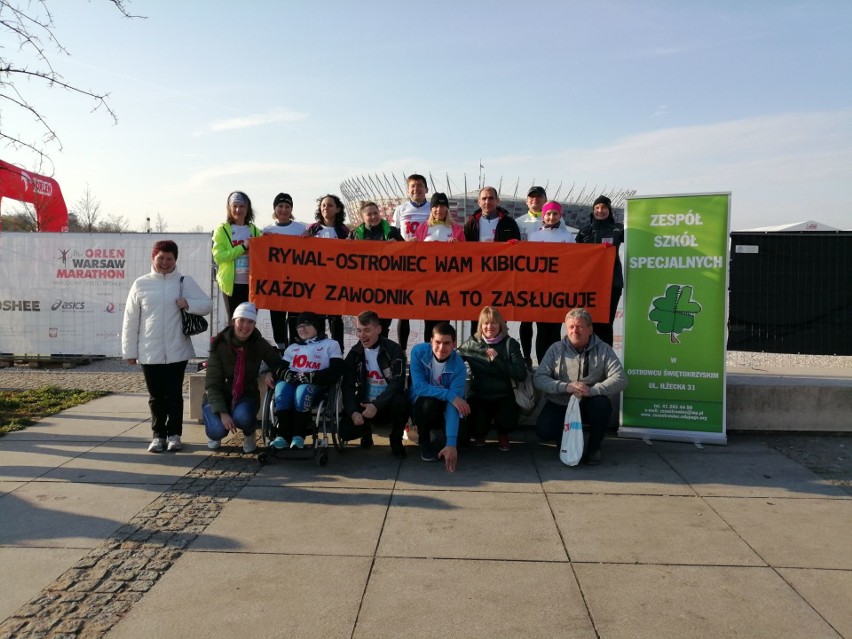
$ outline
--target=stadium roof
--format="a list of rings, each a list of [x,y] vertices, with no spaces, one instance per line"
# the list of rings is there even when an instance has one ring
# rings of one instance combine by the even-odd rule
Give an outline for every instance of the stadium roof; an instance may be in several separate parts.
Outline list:
[[[812,231],[839,231],[840,229],[812,220],[798,222],[772,226],[744,229],[739,232],[789,232]]]

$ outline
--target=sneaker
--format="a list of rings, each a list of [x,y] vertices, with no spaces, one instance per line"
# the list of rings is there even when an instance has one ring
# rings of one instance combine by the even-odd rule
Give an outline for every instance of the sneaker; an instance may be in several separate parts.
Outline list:
[[[433,448],[430,444],[422,443],[420,445],[420,452],[421,460],[425,462],[433,462],[437,461],[437,456]]]
[[[207,445],[209,449],[214,450],[218,449],[220,447],[221,443],[219,440],[209,439]]]
[[[279,436],[274,439],[271,443],[272,447],[276,449],[284,449],[288,448],[288,444],[287,440]]]
[[[304,449],[304,438],[300,436],[294,436],[290,445],[290,449]]]
[[[243,449],[244,453],[253,453],[256,449],[256,445],[254,433],[249,434],[245,436],[243,445]]]
[[[164,448],[166,444],[166,440],[162,438],[158,438],[154,437],[148,447],[148,452],[154,453],[158,453],[163,452]]]
[[[367,433],[361,438],[360,443],[360,447],[363,449],[368,449],[372,447],[374,443],[371,433]]]
[[[498,434],[498,447],[500,451],[506,452],[510,450],[510,439],[508,434]]]
[[[596,466],[600,464],[602,460],[602,455],[600,449],[598,449],[588,455],[585,460],[586,464],[592,466]]]
[[[405,448],[402,441],[393,441],[390,443],[392,455],[396,458],[399,459],[406,459],[407,455]]]
[[[474,443],[476,447],[484,447],[486,444],[486,437],[484,436],[478,436],[474,438]]]
[[[180,436],[176,435],[171,436],[167,437],[167,451],[178,451],[182,449],[182,444]]]

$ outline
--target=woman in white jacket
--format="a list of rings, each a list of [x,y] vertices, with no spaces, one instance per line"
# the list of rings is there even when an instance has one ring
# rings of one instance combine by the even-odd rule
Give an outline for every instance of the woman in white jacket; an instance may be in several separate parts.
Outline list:
[[[212,301],[190,277],[183,277],[176,269],[178,250],[177,244],[169,239],[154,243],[151,272],[135,280],[128,295],[123,321],[122,338],[122,357],[132,365],[141,364],[149,394],[149,405],[152,416],[153,439],[148,448],[148,452],[176,451],[181,449],[183,409],[183,380],[188,360],[195,356],[190,337],[183,334],[181,308],[198,315],[208,315],[212,309]]]

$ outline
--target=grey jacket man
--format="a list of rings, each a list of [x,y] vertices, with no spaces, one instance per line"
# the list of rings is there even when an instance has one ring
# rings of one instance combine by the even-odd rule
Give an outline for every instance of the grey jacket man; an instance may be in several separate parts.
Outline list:
[[[609,396],[616,395],[627,386],[627,376],[620,361],[612,348],[593,334],[587,347],[580,352],[575,351],[566,337],[550,346],[535,372],[533,378],[534,386],[545,395],[547,400],[557,404],[567,406],[571,396],[566,390],[569,383],[580,381],[590,386],[590,396],[604,395]]]

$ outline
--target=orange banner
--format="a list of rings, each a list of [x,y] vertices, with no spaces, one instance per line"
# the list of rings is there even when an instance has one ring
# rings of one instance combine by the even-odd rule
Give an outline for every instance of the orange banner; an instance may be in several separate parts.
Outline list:
[[[322,314],[355,315],[368,308],[387,318],[468,320],[477,318],[483,305],[498,307],[506,320],[561,322],[570,309],[584,306],[598,323],[608,321],[615,248],[592,244],[530,243],[462,243],[351,241],[269,235],[250,240],[250,299],[260,308],[275,310],[312,311]]]

